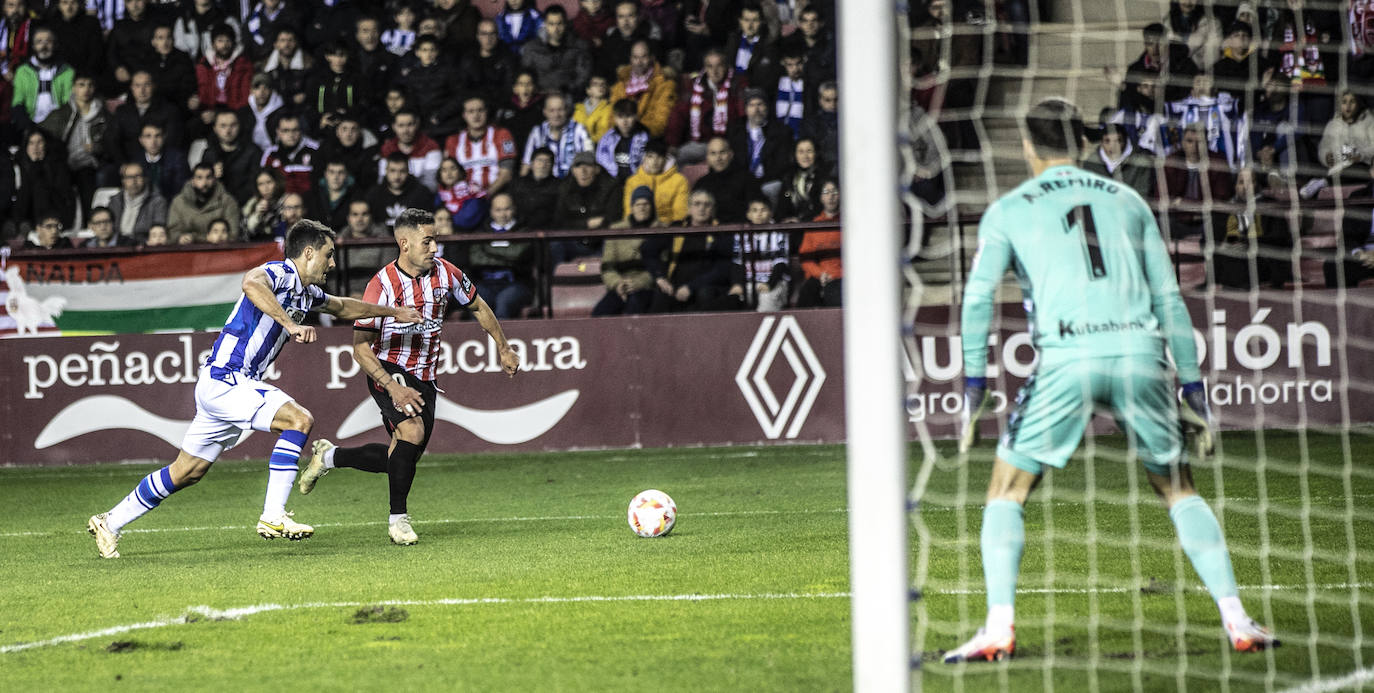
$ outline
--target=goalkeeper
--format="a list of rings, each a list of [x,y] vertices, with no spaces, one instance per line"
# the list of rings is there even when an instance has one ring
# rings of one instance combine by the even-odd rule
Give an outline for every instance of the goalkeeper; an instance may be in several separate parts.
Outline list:
[[[1279,645],[1270,632],[1253,621],[1241,605],[1227,547],[1216,517],[1194,488],[1183,446],[1180,419],[1205,455],[1212,448],[1212,423],[1197,360],[1190,320],[1151,209],[1132,188],[1075,167],[1083,140],[1083,126],[1077,107],[1059,98],[1039,102],[1026,117],[1023,150],[1035,176],[996,201],[981,218],[977,251],[966,288],[962,316],[966,404],[960,448],[965,453],[976,438],[978,417],[990,405],[985,381],[987,345],[996,287],[1009,266],[1021,284],[1039,360],[1035,373],[1024,383],[997,450],[983,514],[981,545],[988,609],[985,624],[970,641],[946,655],[945,662],[1000,659],[1014,652],[1014,593],[1024,545],[1023,506],[1047,465],[1062,469],[1080,442],[1095,405],[1110,410],[1144,464],[1151,485],[1164,502],[1186,555],[1217,603],[1225,629],[1236,651],[1255,651]],[[1184,407],[1179,408],[1164,348],[1167,340],[1184,391]]]

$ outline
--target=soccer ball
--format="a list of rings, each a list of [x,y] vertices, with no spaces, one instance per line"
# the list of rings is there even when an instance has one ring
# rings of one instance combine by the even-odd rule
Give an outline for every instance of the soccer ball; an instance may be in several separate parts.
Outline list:
[[[628,510],[628,525],[640,537],[649,538],[667,535],[674,528],[677,509],[674,501],[666,494],[657,490],[650,489],[639,493],[630,503]]]

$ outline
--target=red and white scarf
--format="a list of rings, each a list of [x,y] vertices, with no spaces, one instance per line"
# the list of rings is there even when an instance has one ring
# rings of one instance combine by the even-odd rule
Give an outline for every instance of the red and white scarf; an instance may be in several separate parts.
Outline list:
[[[641,75],[631,71],[626,82],[626,96],[631,98],[636,97],[649,90],[650,82],[653,75],[653,69]]]
[[[714,96],[714,109],[712,113],[712,134],[725,134],[727,129],[729,96],[733,75],[733,69],[727,73],[726,77],[716,89]],[[704,139],[701,129],[702,109],[705,99],[706,80],[704,76],[693,81],[689,112],[690,122],[690,139],[695,142]]]

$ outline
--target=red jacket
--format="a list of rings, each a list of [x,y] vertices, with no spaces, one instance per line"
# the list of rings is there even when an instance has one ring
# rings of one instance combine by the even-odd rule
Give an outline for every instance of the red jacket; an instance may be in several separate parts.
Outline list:
[[[231,109],[238,109],[247,105],[251,90],[251,81],[254,69],[252,63],[240,54],[233,60],[223,89],[226,97],[225,105]],[[198,96],[203,109],[213,109],[218,102],[218,82],[215,71],[204,56],[197,62],[196,71],[198,86]]]
[[[1156,186],[1157,195],[1160,202],[1166,209],[1173,198],[1185,198],[1180,209],[1171,209],[1170,214],[1177,221],[1196,223],[1201,221],[1202,215],[1199,207],[1207,202],[1213,205],[1229,202],[1234,198],[1234,178],[1224,156],[1209,151],[1205,179],[1198,181],[1202,199],[1187,200],[1188,169],[1183,154],[1177,152],[1166,158],[1161,177]]]

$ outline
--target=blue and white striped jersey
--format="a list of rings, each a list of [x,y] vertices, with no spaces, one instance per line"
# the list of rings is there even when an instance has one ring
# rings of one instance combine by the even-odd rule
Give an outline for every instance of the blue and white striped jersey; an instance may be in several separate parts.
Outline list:
[[[261,379],[263,373],[275,359],[289,335],[282,326],[262,311],[244,294],[239,300],[216,341],[206,363],[216,375],[226,372],[237,372],[254,379]],[[260,267],[266,271],[277,300],[293,321],[300,323],[307,313],[320,307],[327,301],[327,295],[317,286],[303,284],[295,265],[290,259],[265,263]]]

